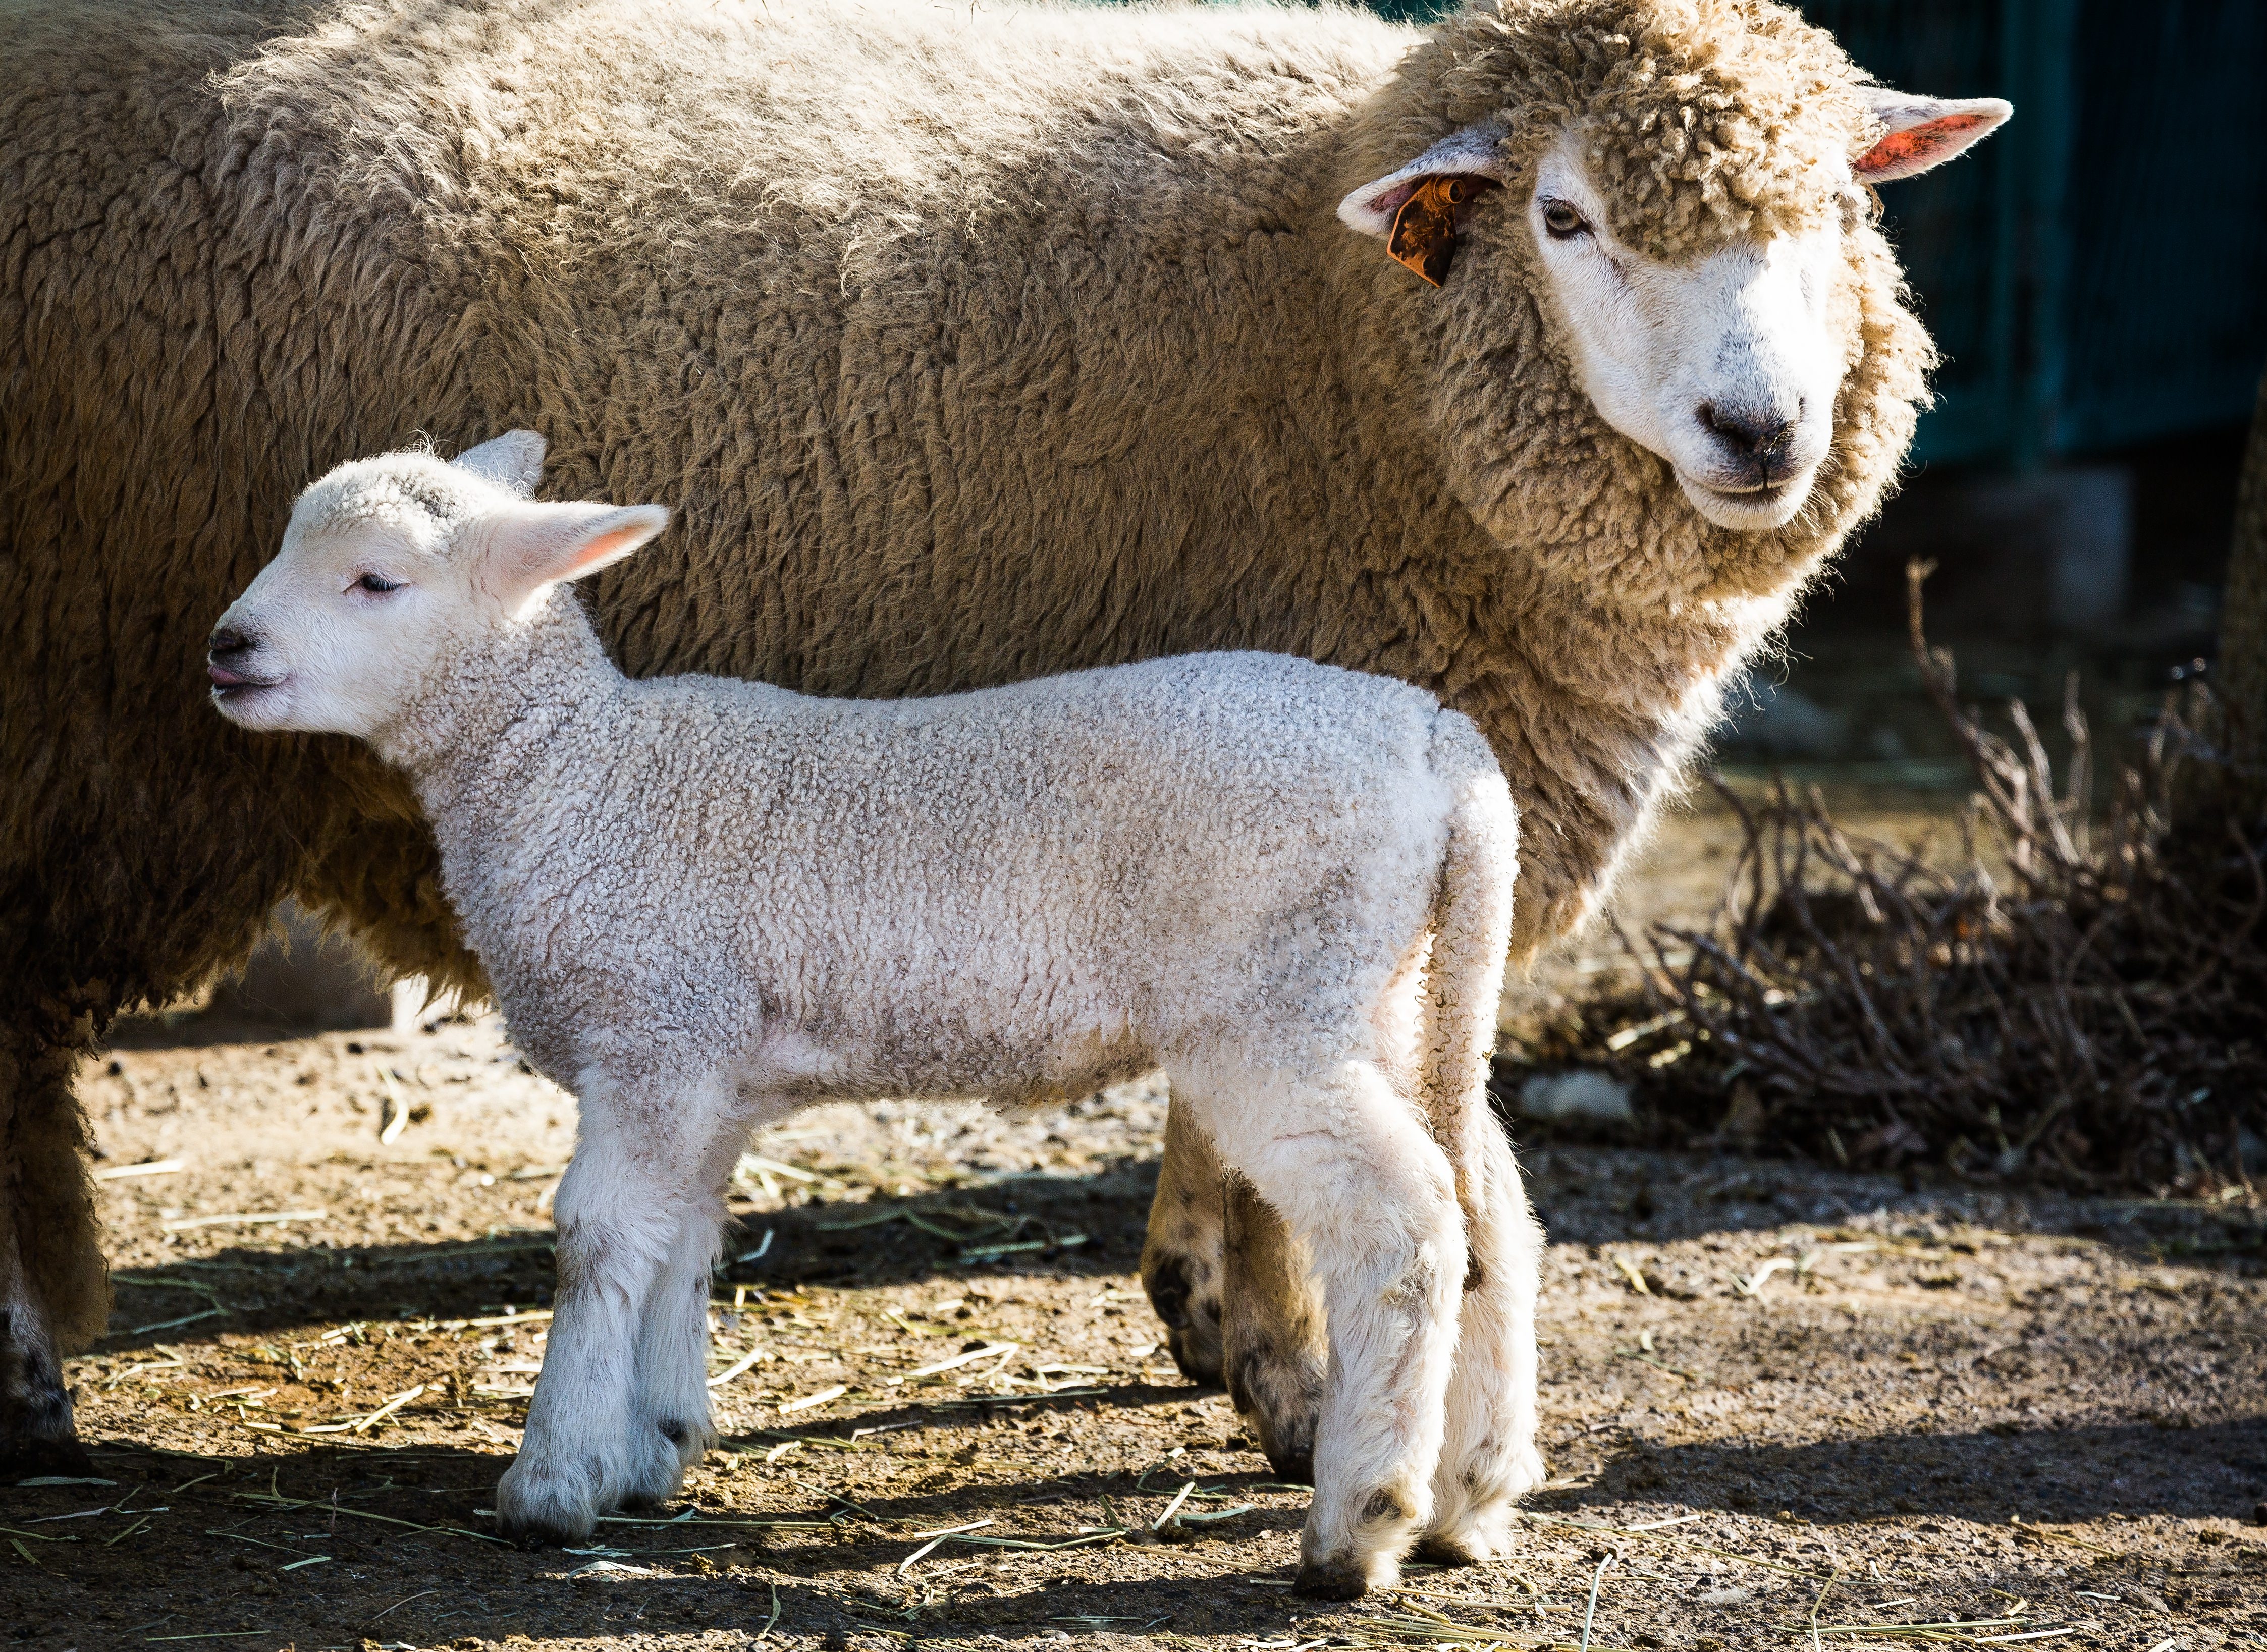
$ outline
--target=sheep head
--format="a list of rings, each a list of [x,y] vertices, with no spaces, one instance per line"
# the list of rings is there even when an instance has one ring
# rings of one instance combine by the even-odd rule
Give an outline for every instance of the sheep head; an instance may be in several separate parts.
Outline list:
[[[297,501],[279,552],[223,617],[211,637],[209,669],[213,701],[224,716],[248,728],[379,735],[444,676],[449,663],[525,618],[558,582],[583,577],[629,554],[667,526],[664,508],[539,502],[529,498],[540,478],[544,442],[534,432],[515,431],[471,449],[447,464],[425,452],[400,452],[341,464],[309,486]]]
[[[1955,157],[2007,117],[2006,103],[1920,99],[1871,86],[1830,36],[1770,0],[1504,0],[1447,19],[1410,58],[1358,134],[1363,158],[1409,157],[1351,191],[1339,210],[1347,227],[1381,238],[1418,279],[1372,259],[1417,345],[1453,479],[1480,521],[1505,542],[1603,542],[1654,566],[1625,588],[1632,596],[1764,594],[1788,584],[1874,506],[1905,450],[1933,357],[1927,337],[1898,301],[1899,272],[1877,230],[1872,186]],[[1665,464],[1691,515],[1662,510]],[[1624,518],[1632,511],[1652,518],[1634,537]]]

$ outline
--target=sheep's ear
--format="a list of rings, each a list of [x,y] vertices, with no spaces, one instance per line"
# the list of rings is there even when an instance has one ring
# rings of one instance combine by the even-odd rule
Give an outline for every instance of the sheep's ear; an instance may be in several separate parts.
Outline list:
[[[1456,238],[1480,194],[1502,185],[1510,169],[1498,150],[1505,128],[1493,121],[1469,126],[1440,141],[1410,163],[1349,193],[1339,205],[1339,219],[1358,232],[1385,239],[1389,254],[1436,287],[1442,283],[1453,256]]]
[[[499,514],[491,520],[483,574],[486,584],[510,604],[552,583],[582,578],[626,557],[662,531],[670,522],[670,511],[657,504],[620,508],[593,504],[528,503]]]
[[[1954,158],[2007,121],[2013,114],[2012,105],[1999,99],[1941,99],[1909,95],[1877,86],[1862,90],[1876,120],[1886,128],[1882,135],[1852,162],[1853,172],[1862,182],[1879,184],[1913,176]]]
[[[525,498],[532,498],[541,479],[547,444],[545,437],[533,430],[519,429],[505,433],[463,451],[451,463]]]
[[[1349,193],[1339,205],[1339,220],[1359,232],[1383,238],[1390,236],[1399,211],[1427,179],[1469,175],[1500,186],[1508,175],[1508,166],[1497,149],[1505,128],[1491,121],[1467,127],[1438,142],[1412,162]]]

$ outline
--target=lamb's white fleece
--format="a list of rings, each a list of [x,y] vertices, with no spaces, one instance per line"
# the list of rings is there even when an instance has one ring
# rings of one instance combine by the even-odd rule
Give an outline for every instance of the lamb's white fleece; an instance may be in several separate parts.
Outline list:
[[[1418,1531],[1485,1551],[1513,1497],[1532,1482],[1532,1246],[1516,1243],[1526,1213],[1483,1085],[1510,918],[1515,820],[1504,778],[1473,723],[1405,683],[1268,654],[1200,654],[921,701],[834,701],[709,676],[630,681],[612,665],[572,596],[554,584],[635,547],[665,516],[525,501],[478,449],[470,469],[412,453],[342,467],[302,497],[282,553],[224,618],[223,709],[255,726],[359,732],[410,776],[439,839],[447,890],[526,1057],[582,1099],[583,1142],[558,1195],[561,1287],[546,1369],[498,1508],[514,1531],[576,1539],[613,1502],[668,1495],[709,1440],[703,1312],[725,1178],[753,1126],[818,1099],[1072,1096],[1161,1065],[1232,1165],[1289,1219],[1324,1276],[1335,1350],[1303,1556],[1309,1588],[1343,1594],[1381,1578]],[[1465,1341],[1449,1393],[1463,1292]]]

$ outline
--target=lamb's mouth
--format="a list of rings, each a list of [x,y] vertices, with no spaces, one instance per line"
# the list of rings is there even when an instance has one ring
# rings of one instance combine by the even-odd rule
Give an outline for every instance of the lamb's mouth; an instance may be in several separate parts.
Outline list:
[[[208,665],[208,675],[213,685],[211,692],[216,701],[225,705],[251,698],[261,691],[279,686],[283,679],[262,680],[247,677],[216,665]]]

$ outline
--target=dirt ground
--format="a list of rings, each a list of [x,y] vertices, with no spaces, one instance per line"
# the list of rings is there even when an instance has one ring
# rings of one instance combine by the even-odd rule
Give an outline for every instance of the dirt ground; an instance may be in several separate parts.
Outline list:
[[[523,1552],[495,1541],[488,1510],[541,1362],[550,1295],[549,1195],[573,1144],[572,1100],[527,1072],[491,1018],[282,1042],[224,1042],[224,1028],[140,1026],[84,1073],[119,1288],[111,1335],[69,1371],[99,1480],[0,1488],[0,1638],[28,1648],[649,1648],[1024,1646],[1740,1648],[2049,1644],[2158,1652],[2267,1643],[2267,1214],[2257,1202],[2095,1202],[1839,1174],[1768,1160],[1552,1146],[1524,1161],[1550,1237],[1541,1318],[1547,1488],[1530,1500],[1515,1557],[1464,1571],[1411,1566],[1402,1590],[1343,1607],[1306,1604],[1288,1592],[1306,1493],[1274,1483],[1222,1397],[1178,1378],[1134,1276],[1164,1098],[1139,1084],[1023,1119],[895,1105],[814,1110],[754,1144],[715,1300],[714,1390],[727,1442],[671,1507],[610,1522],[588,1550]],[[1671,826],[1627,901],[1640,919],[1711,899],[1729,839],[1706,808]],[[1554,963],[1526,997],[1579,989],[1609,951],[1594,943]]]

